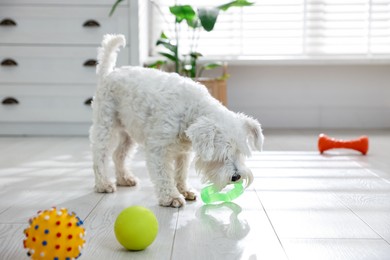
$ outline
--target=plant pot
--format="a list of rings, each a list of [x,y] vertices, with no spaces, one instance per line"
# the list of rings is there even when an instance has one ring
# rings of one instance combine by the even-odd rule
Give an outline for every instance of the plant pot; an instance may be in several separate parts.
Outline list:
[[[222,73],[221,77],[213,78],[196,78],[196,81],[206,86],[211,95],[218,100],[225,106],[227,106],[227,79],[229,76],[227,72],[227,63],[224,63],[222,67]]]
[[[206,86],[211,95],[218,100],[224,105],[226,106],[227,104],[227,93],[226,86],[227,84],[226,79],[208,78],[197,78],[196,81]]]

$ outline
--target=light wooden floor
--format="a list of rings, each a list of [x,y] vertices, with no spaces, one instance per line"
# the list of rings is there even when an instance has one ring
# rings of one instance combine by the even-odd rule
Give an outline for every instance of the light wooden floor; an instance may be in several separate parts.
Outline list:
[[[28,259],[22,243],[28,219],[41,209],[47,209],[53,206],[64,207],[76,212],[84,221],[87,232],[87,244],[80,259],[199,259],[203,260],[210,259],[311,259],[390,259],[390,131],[327,131],[329,135],[344,138],[352,138],[364,133],[370,136],[370,150],[367,156],[361,156],[357,152],[338,149],[321,156],[316,149],[318,131],[279,131],[265,130],[266,140],[264,153],[256,153],[248,162],[256,177],[253,185],[239,198],[232,203],[217,205],[205,205],[199,200],[181,209],[164,208],[157,205],[142,157],[142,152],[137,154],[133,170],[143,181],[137,188],[120,188],[115,194],[98,194],[93,192],[94,179],[91,167],[91,157],[87,137],[32,137],[28,138],[10,137],[0,138],[0,260]],[[155,242],[144,251],[130,252],[122,249],[114,237],[113,222],[121,210],[132,205],[141,205],[154,211],[159,221],[160,229]],[[200,191],[202,186],[192,169],[191,184]]]

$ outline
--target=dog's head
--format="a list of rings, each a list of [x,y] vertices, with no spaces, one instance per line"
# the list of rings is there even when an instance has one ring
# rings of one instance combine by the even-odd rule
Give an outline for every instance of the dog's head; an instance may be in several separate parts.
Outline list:
[[[187,129],[186,133],[192,143],[193,148],[196,154],[195,161],[196,170],[202,174],[202,180],[205,182],[211,182],[219,189],[224,188],[227,184],[241,180],[244,180],[247,187],[253,182],[253,176],[251,171],[245,164],[245,158],[251,155],[251,150],[261,150],[264,138],[261,127],[258,121],[242,114],[235,114],[227,120],[214,120],[208,117],[200,117]]]

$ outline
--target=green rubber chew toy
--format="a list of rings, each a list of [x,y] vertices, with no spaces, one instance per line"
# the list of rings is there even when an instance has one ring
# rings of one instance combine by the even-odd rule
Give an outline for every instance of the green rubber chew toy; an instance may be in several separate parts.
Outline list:
[[[214,185],[211,185],[207,186],[201,190],[201,198],[204,203],[209,204],[217,202],[229,202],[235,199],[240,196],[244,192],[244,188],[242,184],[242,181],[233,184],[234,188],[226,192],[218,192]]]

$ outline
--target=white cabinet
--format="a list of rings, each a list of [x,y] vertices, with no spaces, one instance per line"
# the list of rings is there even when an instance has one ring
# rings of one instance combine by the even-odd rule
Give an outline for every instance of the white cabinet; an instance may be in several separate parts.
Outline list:
[[[127,0],[119,6],[112,18],[108,15],[114,1],[106,0],[1,0],[0,6],[0,134],[26,134],[50,134],[54,135],[71,134],[87,135],[91,122],[92,112],[88,103],[93,95],[96,87],[96,77],[95,70],[97,50],[104,34],[109,33],[123,33],[131,44],[122,49],[118,58],[118,66],[130,64],[130,56],[132,45],[129,39],[130,31],[130,5]]]

